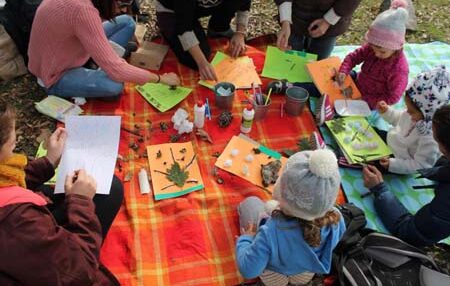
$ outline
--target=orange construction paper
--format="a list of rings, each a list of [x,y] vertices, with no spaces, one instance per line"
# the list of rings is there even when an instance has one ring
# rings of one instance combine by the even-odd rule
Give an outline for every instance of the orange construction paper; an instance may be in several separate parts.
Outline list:
[[[168,173],[167,169],[170,169],[173,163],[173,160],[170,149],[172,148],[173,156],[182,169],[193,159],[195,153],[191,142],[187,142],[185,143],[170,143],[147,146],[147,151],[149,164],[154,196],[155,196],[155,200],[159,200],[176,197],[204,188],[200,170],[196,158],[194,159],[192,163],[187,169],[189,173],[188,180],[198,180],[194,183],[186,182],[183,187],[174,186],[164,189],[166,187],[173,184],[172,182],[167,179],[165,174],[160,173],[154,170]],[[161,157],[157,158],[158,151],[161,151]],[[180,152],[183,148],[186,149],[184,153]]]
[[[345,98],[336,82],[334,82],[332,78],[336,72],[334,71],[339,71],[341,64],[341,60],[337,57],[329,57],[329,58],[314,62],[308,63],[307,62],[306,67],[314,83],[321,94],[328,94],[330,99],[330,103],[333,104],[335,100],[340,99],[345,99]],[[352,99],[357,99],[361,97],[361,93],[356,86],[353,80],[350,76],[346,76],[344,83],[344,86],[352,86],[353,92]]]
[[[214,67],[218,80],[218,82],[229,82],[233,84],[237,89],[251,88],[253,83],[260,85],[262,85],[261,80],[257,73],[253,61],[249,57],[245,56],[246,57],[235,58],[226,58],[221,61],[216,65]],[[207,84],[214,86],[217,82],[213,81],[206,81]]]
[[[259,148],[261,145],[250,140],[244,139],[242,137],[234,136],[227,145],[222,153],[216,161],[215,166],[231,173],[267,190],[272,193],[274,185],[271,185],[267,188],[262,185],[261,165],[264,165],[276,159],[262,152],[256,155],[252,148]],[[286,163],[287,159],[288,158],[282,157],[278,160],[281,160],[282,166],[279,173],[280,174]],[[251,163],[245,161],[245,157],[249,154],[253,155],[254,159]],[[244,165],[248,165],[249,173],[246,177],[242,172]],[[232,167],[224,167],[224,162],[229,159],[232,159]],[[230,156],[233,149],[239,150],[239,153],[234,157]]]

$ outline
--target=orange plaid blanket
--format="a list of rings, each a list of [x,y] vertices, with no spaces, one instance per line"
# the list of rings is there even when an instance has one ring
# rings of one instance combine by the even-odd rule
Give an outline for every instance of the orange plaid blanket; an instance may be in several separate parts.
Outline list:
[[[143,99],[131,84],[127,84],[124,93],[119,102],[110,102],[90,101],[84,108],[88,114],[105,115],[121,115],[123,128],[134,129],[137,124],[145,136],[144,142],[140,143],[135,135],[121,131],[119,154],[130,160],[121,163],[121,169],[116,168],[116,173],[121,179],[132,174],[131,181],[124,182],[125,196],[123,205],[116,218],[102,247],[101,260],[116,276],[124,286],[135,285],[236,285],[243,281],[235,264],[235,238],[239,231],[236,207],[247,196],[257,196],[265,200],[269,199],[269,195],[257,187],[237,177],[222,171],[218,172],[224,180],[223,184],[217,183],[213,175],[213,167],[216,159],[212,154],[222,151],[232,136],[238,134],[245,96],[242,91],[238,92],[232,112],[233,118],[232,124],[225,129],[219,128],[216,120],[220,112],[214,107],[214,95],[212,91],[198,85],[198,73],[179,64],[171,51],[164,62],[161,73],[172,71],[181,75],[182,85],[193,88],[193,92],[175,108],[165,113],[160,113]],[[155,201],[152,195],[140,195],[137,174],[142,167],[148,167],[145,155],[145,146],[151,144],[168,143],[171,134],[175,134],[170,119],[177,107],[183,107],[191,113],[196,100],[208,98],[212,108],[212,120],[206,120],[205,128],[214,140],[213,145],[201,140],[192,134],[181,137],[180,142],[192,141],[197,154],[205,188],[178,198]],[[317,130],[310,112],[306,108],[301,117],[280,116],[280,104],[285,101],[282,96],[273,96],[271,108],[264,120],[254,123],[250,137],[272,149],[280,151],[284,148],[296,148],[297,141],[300,137],[310,135],[312,131]],[[266,37],[252,42],[246,55],[251,56],[260,74],[264,63],[265,48],[272,39]],[[223,40],[215,40],[211,42],[213,50],[225,50],[227,41]],[[165,133],[159,129],[160,122],[167,122],[170,127]],[[128,145],[134,142],[139,145],[138,151],[132,150]]]

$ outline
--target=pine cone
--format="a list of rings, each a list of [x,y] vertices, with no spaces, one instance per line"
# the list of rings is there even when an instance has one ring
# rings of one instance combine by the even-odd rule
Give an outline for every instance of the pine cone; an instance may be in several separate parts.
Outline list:
[[[220,127],[224,128],[230,125],[232,120],[232,113],[228,111],[224,111],[219,115],[218,119],[218,123]]]

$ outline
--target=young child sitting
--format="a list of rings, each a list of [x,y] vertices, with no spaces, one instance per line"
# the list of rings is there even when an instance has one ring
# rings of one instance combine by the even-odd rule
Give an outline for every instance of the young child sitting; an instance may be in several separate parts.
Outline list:
[[[377,105],[377,109],[385,120],[395,126],[387,134],[387,143],[394,153],[395,158],[385,158],[380,161],[380,165],[390,172],[394,173],[405,174],[415,173],[419,169],[423,169],[432,167],[441,155],[437,143],[433,138],[431,125],[433,116],[436,110],[441,106],[449,104],[450,90],[450,74],[445,70],[445,66],[435,67],[432,71],[420,73],[412,83],[405,93],[406,110],[402,111],[395,110],[384,101],[380,101]]]
[[[260,277],[265,286],[305,285],[313,278],[314,273],[329,273],[333,250],[339,241],[345,230],[345,225],[342,217],[338,210],[333,208],[339,188],[340,178],[336,157],[330,150],[320,150],[299,152],[290,157],[281,175],[275,185],[273,197],[275,201],[270,201],[266,204],[256,197],[250,197],[239,204],[238,211],[240,217],[241,235],[237,241],[236,248],[236,254],[238,267],[242,275],[246,278]]]
[[[337,80],[338,84],[342,85],[346,76],[350,74],[355,75],[352,69],[357,65],[362,63],[361,72],[356,75],[356,84],[362,95],[362,99],[368,103],[371,109],[374,109],[378,101],[384,101],[388,104],[391,105],[399,101],[408,83],[408,66],[407,61],[402,49],[405,41],[405,24],[408,18],[408,13],[404,8],[407,3],[403,0],[393,0],[390,9],[378,15],[370,27],[365,37],[367,43],[346,56],[340,68]]]

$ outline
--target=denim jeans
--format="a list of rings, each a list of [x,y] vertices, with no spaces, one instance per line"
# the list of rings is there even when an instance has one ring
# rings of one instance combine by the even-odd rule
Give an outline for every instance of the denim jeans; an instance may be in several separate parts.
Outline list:
[[[424,237],[420,231],[417,228],[415,224],[414,217],[388,188],[383,182],[370,190],[375,195],[374,202],[374,206],[378,215],[386,228],[393,235],[415,246],[422,246],[432,244],[433,242]]]
[[[123,83],[112,80],[103,70],[99,69],[95,70],[80,67],[67,70],[58,81],[47,90],[48,94],[56,95],[62,97],[84,97],[88,98],[103,97],[115,97],[120,95],[123,89]],[[133,36],[135,29],[135,22],[129,15],[121,15],[114,18],[114,21],[103,22],[103,26],[106,35],[108,39],[120,45],[125,48],[128,42]]]
[[[299,36],[295,34],[291,34],[289,40],[290,46],[291,44],[292,49],[300,51],[306,51],[307,53],[318,54],[318,60],[324,59],[329,57],[335,45],[336,41],[336,37],[328,37],[312,38],[309,36]]]

